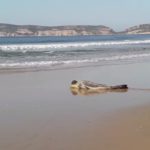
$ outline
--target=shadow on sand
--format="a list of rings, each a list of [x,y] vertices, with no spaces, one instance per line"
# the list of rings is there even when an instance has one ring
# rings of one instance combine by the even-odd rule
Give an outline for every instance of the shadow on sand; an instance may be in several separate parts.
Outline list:
[[[86,96],[90,96],[100,94],[104,94],[112,92],[116,92],[123,93],[128,91],[128,89],[115,89],[109,90],[111,89],[103,90],[96,90],[84,89],[70,88],[71,93],[75,96],[77,95]]]

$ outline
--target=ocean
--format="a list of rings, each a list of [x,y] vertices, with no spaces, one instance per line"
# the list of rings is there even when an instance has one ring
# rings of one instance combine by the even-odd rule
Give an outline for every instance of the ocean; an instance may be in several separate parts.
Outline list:
[[[57,69],[61,69],[77,67],[82,67],[98,65],[98,66],[103,65],[116,65],[124,63],[133,63],[146,61],[150,61],[150,35],[103,35],[99,36],[86,36],[54,37],[0,37],[0,70],[28,70]]]

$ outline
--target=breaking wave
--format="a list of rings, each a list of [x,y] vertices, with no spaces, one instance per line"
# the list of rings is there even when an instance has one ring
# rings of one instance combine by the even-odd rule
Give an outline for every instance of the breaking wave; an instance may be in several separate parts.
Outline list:
[[[89,42],[73,43],[59,43],[43,44],[19,44],[13,45],[15,44],[9,45],[0,45],[0,50],[5,51],[19,51],[21,50],[25,52],[28,51],[40,51],[52,49],[61,49],[74,48],[95,47],[99,46],[97,47],[105,46],[120,45],[124,45],[141,44],[150,44],[150,40],[125,40],[123,41],[109,41],[93,42]]]
[[[130,63],[145,61],[150,61],[150,36],[143,35],[138,37],[137,35],[131,36],[120,35],[116,36],[102,36],[98,37],[96,36],[88,37],[84,38],[76,37],[76,39],[69,37],[66,38],[62,36],[60,42],[55,37],[52,42],[50,37],[47,39],[39,37],[41,42],[37,41],[34,37],[31,37],[26,40],[26,38],[4,38],[0,45],[0,70],[10,70],[21,69],[26,70],[31,69],[36,69],[41,70],[42,68],[55,69],[90,66],[88,65],[107,65],[125,63]],[[35,42],[32,41],[35,40]]]
[[[12,68],[22,68],[43,67],[45,66],[46,67],[56,66],[57,67],[64,65],[66,67],[70,65],[74,65],[78,64],[82,65],[92,63],[104,62],[108,63],[109,62],[121,60],[125,60],[137,58],[143,58],[150,57],[150,53],[142,53],[144,54],[140,54],[124,55],[118,55],[110,57],[105,57],[89,59],[76,60],[72,60],[56,61],[40,61],[24,62],[17,62],[1,63],[0,66],[1,69]]]

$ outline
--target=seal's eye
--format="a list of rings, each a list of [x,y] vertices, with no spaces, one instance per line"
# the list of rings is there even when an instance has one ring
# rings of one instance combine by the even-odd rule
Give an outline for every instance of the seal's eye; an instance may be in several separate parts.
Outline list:
[[[78,81],[74,80],[70,83],[72,84],[76,84],[77,82]]]

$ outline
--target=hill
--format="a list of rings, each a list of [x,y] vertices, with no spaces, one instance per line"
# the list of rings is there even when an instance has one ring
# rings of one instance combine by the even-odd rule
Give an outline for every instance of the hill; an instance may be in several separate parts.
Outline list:
[[[125,34],[150,34],[150,24],[140,24],[142,25],[134,26],[129,28],[124,31]]]
[[[131,27],[121,32],[116,32],[112,29],[106,26],[100,25],[96,26],[88,25],[83,25],[65,26],[47,26],[29,25],[17,25],[0,23],[0,37],[19,36],[68,36],[87,35],[103,35],[122,34],[150,34],[150,24],[143,24]]]
[[[55,26],[51,27],[47,26],[27,25],[21,25],[3,24],[1,22],[0,27],[0,36],[66,36],[83,35],[107,35],[116,33],[110,28],[105,26],[99,25],[101,26],[80,25],[74,26]]]

